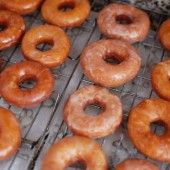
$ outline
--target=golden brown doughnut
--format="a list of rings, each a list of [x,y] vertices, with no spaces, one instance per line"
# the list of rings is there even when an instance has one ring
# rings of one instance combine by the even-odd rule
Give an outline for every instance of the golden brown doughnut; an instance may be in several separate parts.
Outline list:
[[[160,168],[154,164],[146,160],[138,159],[128,159],[130,160],[126,160],[121,163],[114,168],[114,170],[160,170]]]
[[[25,15],[34,11],[38,9],[42,3],[44,1],[42,0],[1,0],[1,7],[8,10],[15,12],[19,14]]]
[[[90,11],[90,5],[88,0],[47,0],[43,3],[41,11],[44,19],[45,19],[45,21],[49,23],[60,27],[65,28],[75,27],[81,25],[89,15]],[[61,8],[65,8],[68,7],[72,8],[71,10],[67,11],[61,11]]]
[[[12,46],[16,45],[18,43],[22,36],[25,31],[25,23],[22,17],[15,13],[10,11],[4,10],[0,10],[0,25],[5,27],[6,28],[2,31],[0,31],[0,50],[3,50],[11,47]]]
[[[120,124],[122,119],[122,107],[120,101],[117,96],[109,92],[106,88],[98,87],[93,85],[89,85],[74,92],[69,98],[64,108],[64,118],[65,122],[72,132],[78,135],[95,138],[103,137],[110,134],[114,132]],[[84,111],[85,107],[89,104],[99,104],[103,107],[104,111],[101,113],[97,115],[90,115],[88,114]]]
[[[74,163],[78,161],[82,161],[86,165],[86,169],[91,170],[107,170],[107,161],[104,153],[101,147],[94,141],[88,138],[83,137],[79,136],[75,136],[71,137],[66,137],[56,143],[50,147],[50,148],[45,155],[43,161],[41,170],[64,170],[68,167]]]
[[[156,98],[150,98],[152,99],[148,99],[144,100],[134,108],[131,111],[129,116],[128,125],[128,130],[129,136],[134,144],[138,150],[147,156],[153,159],[161,161],[170,161],[170,141],[169,143],[170,135],[170,106],[169,102],[166,101],[162,99]],[[151,131],[150,124],[156,122],[161,122],[161,124],[163,124],[166,129],[166,131],[163,135],[159,136],[155,134]]]
[[[97,19],[97,23],[100,31],[105,35],[110,38],[124,40],[132,43],[138,41],[143,40],[147,35],[149,31],[150,27],[150,21],[148,15],[144,12],[134,7],[128,5],[122,4],[110,4],[101,11],[100,11],[98,16]],[[119,21],[123,21],[124,20],[129,22],[125,24],[120,24]]]
[[[151,76],[151,82],[153,89],[158,95],[160,97],[166,100],[170,101],[170,59],[167,59],[163,61],[156,65],[152,71]]]
[[[55,26],[49,25],[40,25],[33,28],[27,32],[26,33],[23,38],[21,46],[22,52],[24,56],[27,60],[31,60],[39,62],[44,65],[51,68],[52,67],[56,67],[60,65],[64,62],[68,55],[70,50],[70,42],[69,38],[64,31],[60,28]],[[52,48],[46,51],[41,51],[36,48],[37,45],[41,43],[48,43],[52,45]]]
[[[2,107],[0,107],[0,133],[0,160],[3,160],[8,158],[12,156],[17,150],[21,142],[21,129],[18,121],[12,112]]]
[[[161,25],[158,31],[158,36],[159,40],[162,45],[166,50],[170,51],[170,19],[168,19],[164,21]]]
[[[125,42],[118,40],[99,40],[99,41],[92,43],[85,48],[82,53],[81,58],[81,63],[84,74],[92,81],[103,86],[110,87],[114,87],[119,86],[127,82],[135,77],[138,72],[139,69],[141,64],[141,60],[136,49],[131,45]],[[116,65],[116,64],[113,65],[106,62],[107,61],[104,60],[108,58],[112,58],[118,60],[120,63]]]
[[[19,107],[31,107],[35,106],[39,104],[50,96],[53,90],[54,86],[54,78],[52,74],[48,68],[44,66],[37,62],[29,61],[25,61],[15,64],[11,65],[4,70],[1,74],[0,79],[0,84],[1,84],[0,88],[0,92],[3,98],[9,103],[15,105]],[[25,81],[28,80],[32,80],[37,83],[34,87],[26,90],[23,90],[19,87],[20,83]]]

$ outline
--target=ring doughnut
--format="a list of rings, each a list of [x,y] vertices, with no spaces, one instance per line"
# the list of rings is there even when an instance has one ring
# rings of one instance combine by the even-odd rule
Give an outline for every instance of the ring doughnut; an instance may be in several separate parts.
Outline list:
[[[1,0],[1,4],[2,8],[15,12],[19,14],[24,15],[28,14],[38,9],[42,3],[44,1],[42,0]]]
[[[149,31],[150,27],[150,21],[148,15],[144,12],[134,7],[128,5],[122,4],[110,4],[101,11],[100,11],[98,16],[97,19],[97,23],[100,31],[106,36],[110,38],[124,40],[132,43],[144,39],[147,35]],[[126,21],[126,23],[121,23],[121,21]]]
[[[138,150],[147,156],[153,159],[165,162],[168,161],[169,163],[170,159],[170,144],[169,140],[170,136],[170,123],[169,125],[170,119],[170,113],[169,115],[170,110],[170,106],[169,102],[159,98],[151,98],[153,99],[148,99],[144,100],[134,108],[131,111],[129,116],[128,125],[128,130],[129,136],[134,144]],[[159,136],[155,134],[152,132],[150,127],[151,123],[155,123],[153,122],[159,122],[165,126],[166,130],[166,131],[163,135]]]
[[[41,11],[43,18],[50,24],[58,26],[64,28],[69,28],[78,26],[82,24],[89,15],[90,11],[90,5],[88,0],[47,0],[43,3]],[[65,11],[61,11],[62,8],[67,8],[65,7],[72,8],[71,10]]]
[[[100,85],[108,87],[116,87],[121,85],[127,82],[135,77],[138,72],[139,69],[141,64],[141,60],[135,48],[129,44],[125,42],[118,40],[100,40],[98,41],[93,43],[89,45],[84,49],[82,54],[81,57],[81,63],[84,74],[92,81]],[[106,62],[105,59],[111,59],[109,58],[118,60],[120,63],[116,65],[116,64],[113,65]]]
[[[0,79],[0,84],[1,84],[0,88],[0,92],[3,98],[9,103],[15,105],[19,107],[31,107],[35,106],[39,104],[50,96],[53,90],[54,86],[54,78],[52,74],[48,68],[44,66],[37,62],[29,61],[25,61],[15,64],[11,65],[4,70],[1,74]],[[33,80],[36,84],[34,87],[26,90],[22,90],[19,86],[23,82],[27,80]]]
[[[63,170],[65,169],[74,163],[78,161],[81,161],[86,164],[86,169],[91,170],[106,170],[107,168],[107,161],[104,153],[101,147],[94,141],[88,138],[83,137],[79,136],[74,136],[70,137],[66,137],[61,140],[53,145],[47,152],[44,157],[41,170],[56,170],[56,166],[58,170]]]
[[[17,150],[21,142],[21,129],[18,121],[12,112],[2,107],[0,107],[0,125],[1,125],[0,129],[1,133],[0,148],[0,160],[3,160],[8,158],[12,156]]]
[[[170,19],[168,19],[164,21],[161,25],[158,31],[158,38],[163,47],[167,50],[170,51],[170,40],[169,42],[170,38]]]
[[[75,134],[88,137],[95,138],[103,137],[110,134],[114,132],[120,124],[122,119],[122,107],[120,101],[116,96],[111,93],[106,89],[101,87],[97,87],[93,85],[89,85],[74,92],[69,98],[64,108],[64,119],[66,124],[70,129]],[[87,105],[89,105],[90,104],[100,104],[104,110],[103,112],[97,115],[91,115],[87,114],[84,110]]]
[[[10,11],[5,10],[1,10],[0,13],[0,25],[4,27],[5,29],[2,31],[0,31],[0,50],[3,50],[11,47],[17,44],[21,38],[23,34],[25,31],[25,23],[22,17],[15,13]]]
[[[68,37],[64,31],[60,28],[55,26],[49,25],[41,25],[33,28],[26,33],[23,38],[21,45],[22,52],[24,56],[27,60],[31,60],[39,62],[42,64],[47,66],[48,67],[56,67],[60,65],[64,62],[68,55],[70,50],[70,41]],[[37,45],[41,43],[47,43],[52,45],[52,48],[46,51],[41,51],[36,48]]]
[[[121,163],[114,168],[114,170],[160,170],[160,168],[154,164],[146,160],[138,159],[128,159],[130,160],[126,160]]]
[[[169,69],[170,71],[170,59],[166,59],[155,66],[151,73],[151,82],[153,90],[158,94],[158,96],[166,100],[170,101],[170,86],[169,82],[170,78]]]

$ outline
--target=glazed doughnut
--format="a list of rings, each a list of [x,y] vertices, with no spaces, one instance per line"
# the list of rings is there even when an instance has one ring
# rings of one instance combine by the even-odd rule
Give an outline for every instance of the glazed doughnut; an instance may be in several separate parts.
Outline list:
[[[170,82],[169,84],[170,77],[170,59],[166,59],[155,66],[151,73],[151,82],[153,90],[158,94],[158,96],[166,100],[170,101]]]
[[[4,10],[0,10],[0,24],[2,27],[3,25],[5,29],[2,31],[0,31],[0,50],[3,50],[11,47],[17,44],[21,38],[23,34],[25,31],[25,23],[22,17],[15,13],[10,11]]]
[[[131,111],[129,116],[128,125],[128,130],[129,136],[136,147],[137,149],[147,156],[151,158],[156,160],[165,162],[166,161],[170,162],[170,141],[169,143],[170,135],[170,123],[169,125],[170,119],[170,106],[169,102],[159,98],[151,98],[153,99],[148,99],[144,100],[134,108]],[[159,136],[155,134],[151,131],[150,124],[155,122],[159,122],[165,126],[166,130],[166,131],[163,135]]]
[[[104,153],[101,147],[94,141],[88,138],[83,137],[79,136],[74,136],[70,137],[66,137],[59,141],[53,145],[51,147],[47,152],[44,157],[41,170],[57,170],[64,170],[75,162],[80,161],[86,164],[86,169],[91,170],[106,170],[107,168],[107,161]]]
[[[8,10],[15,12],[19,14],[25,15],[30,13],[38,9],[42,3],[43,1],[43,0],[1,0],[1,7]]]
[[[122,106],[119,99],[114,95],[104,88],[95,86],[94,85],[90,85],[85,87],[78,90],[71,95],[70,96],[64,108],[64,119],[66,124],[70,130],[74,133],[78,135],[94,138],[98,138],[103,137],[112,133],[117,129],[121,122],[122,118]],[[84,110],[87,105],[89,105],[90,104],[100,104],[104,110],[103,112],[97,115],[91,115],[87,114]]]
[[[117,167],[113,169],[115,170],[160,170],[160,168],[154,164],[146,160],[138,159],[128,159],[130,160],[126,160],[121,163],[117,166],[115,166]]]
[[[147,35],[150,29],[150,21],[148,15],[144,12],[134,7],[128,5],[122,4],[110,4],[101,11],[100,11],[98,16],[97,19],[97,23],[100,31],[106,36],[110,38],[124,40],[132,43],[144,39]],[[121,21],[125,21],[128,23],[121,24]]]
[[[0,160],[3,160],[8,158],[12,156],[17,150],[21,142],[21,129],[18,121],[12,112],[4,108],[0,107],[0,126],[1,124],[0,130],[1,134],[0,135],[1,140],[0,141]]]
[[[46,0],[43,4],[41,9],[42,15],[46,22],[47,22],[50,24],[55,25],[60,27],[65,28],[75,27],[81,25],[89,15],[90,11],[90,5],[88,0]],[[72,8],[71,10],[65,11],[61,11],[62,8],[67,8],[65,7]]]
[[[23,61],[25,62],[20,62],[16,64],[11,65],[4,70],[1,74],[0,79],[0,84],[1,84],[0,88],[0,92],[3,98],[9,103],[15,105],[19,107],[31,107],[35,106],[39,104],[50,96],[53,90],[54,86],[54,78],[52,74],[48,68],[44,66],[37,62],[29,61]],[[32,80],[37,84],[32,88],[30,88],[26,90],[24,90],[19,87],[22,82],[26,81],[27,80]]]
[[[141,60],[138,54],[138,53],[134,47],[127,43],[119,40],[100,40],[98,41],[93,43],[89,45],[84,49],[82,54],[81,57],[81,64],[85,75],[92,81],[100,85],[108,87],[116,87],[121,85],[127,82],[135,77],[138,72],[139,69],[141,64]],[[120,63],[116,65],[117,64],[111,65],[104,60],[109,58],[110,60],[110,58],[118,60]]]
[[[170,51],[170,40],[169,42],[170,38],[170,19],[168,19],[162,23],[158,31],[158,38],[163,47],[167,50]]]
[[[49,25],[41,25],[33,28],[26,33],[23,38],[21,46],[22,52],[24,56],[27,60],[31,60],[39,62],[44,65],[51,68],[52,67],[56,67],[60,65],[64,62],[68,55],[70,50],[70,42],[68,37],[64,31],[60,28],[55,26]],[[52,45],[52,48],[46,51],[41,51],[36,48],[37,45],[41,43],[47,43]]]

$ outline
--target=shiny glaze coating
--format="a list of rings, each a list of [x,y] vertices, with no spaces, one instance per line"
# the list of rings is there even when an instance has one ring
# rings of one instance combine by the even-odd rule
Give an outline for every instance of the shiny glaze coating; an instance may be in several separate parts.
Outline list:
[[[18,121],[12,112],[4,108],[0,107],[0,160],[3,160],[8,158],[12,156],[17,150],[21,142],[21,129]]]
[[[128,5],[122,4],[110,4],[101,11],[100,10],[99,14],[97,18],[97,21],[99,28],[100,31],[105,35],[110,38],[124,40],[132,43],[144,39],[147,35],[149,31],[150,27],[150,21],[148,15],[144,12],[134,7]],[[121,21],[123,19],[127,20],[126,19],[130,21],[130,23],[124,24],[119,24],[117,21],[117,19]]]
[[[47,0],[43,3],[41,11],[44,19],[49,23],[60,27],[65,28],[75,27],[81,25],[89,15],[90,11],[90,5],[88,0]],[[64,8],[65,8],[68,7],[73,8],[73,9],[66,11],[62,11],[59,9]]]
[[[0,0],[1,7],[8,10],[15,12],[19,14],[24,15],[28,14],[38,9],[41,5],[43,1],[44,0]]]
[[[151,73],[151,82],[153,90],[158,94],[158,96],[166,100],[170,101],[170,81],[169,83],[170,77],[170,59],[166,59],[155,66]]]
[[[69,38],[64,31],[60,28],[55,26],[49,25],[41,25],[33,28],[27,32],[26,33],[23,38],[21,46],[22,52],[24,56],[27,60],[31,60],[39,62],[44,65],[51,68],[52,67],[56,67],[60,65],[64,62],[68,55],[70,50],[70,42]],[[36,48],[37,45],[41,43],[48,43],[52,45],[52,48],[46,51],[41,51]]]
[[[128,132],[131,139],[137,149],[147,156],[151,158],[156,160],[165,162],[166,161],[170,162],[170,122],[170,106],[169,102],[159,98],[150,98],[152,99],[148,99],[144,100],[134,108],[131,111],[129,116],[128,125]],[[166,130],[166,131],[163,135],[159,136],[153,133],[150,128],[150,124],[154,122],[160,122],[165,126]]]
[[[64,108],[64,118],[65,122],[72,132],[78,135],[86,136],[87,137],[96,138],[103,137],[112,133],[117,129],[121,122],[122,118],[122,106],[118,97],[111,93],[105,88],[99,87],[92,85],[90,85],[85,87],[78,90],[71,95],[70,96]],[[90,104],[98,104],[102,106],[104,110],[103,112],[97,115],[91,115],[87,114],[84,110],[87,105],[89,105]]]
[[[146,160],[138,159],[128,159],[130,160],[126,160],[121,163],[117,166],[115,166],[117,167],[113,169],[115,170],[160,170],[160,168],[154,164]]]
[[[168,19],[164,21],[161,25],[158,31],[158,36],[159,40],[162,45],[166,50],[170,51],[170,19]]]
[[[19,107],[31,107],[35,106],[39,104],[50,96],[53,90],[54,86],[54,78],[52,74],[48,68],[44,66],[37,62],[29,61],[25,61],[15,64],[11,65],[4,70],[1,74],[0,79],[0,84],[1,84],[0,88],[0,92],[3,98],[9,103],[15,105]],[[32,80],[37,83],[36,84],[33,88],[22,90],[19,86],[20,83],[25,81],[26,80]]]
[[[135,77],[138,72],[139,69],[141,64],[141,60],[135,48],[129,44],[125,42],[118,40],[100,40],[98,41],[93,43],[87,46],[84,50],[81,56],[81,64],[85,75],[92,81],[103,86],[110,87],[114,87],[119,86],[127,82]],[[105,61],[106,58],[113,58],[119,61],[121,63],[117,64],[113,64],[115,65],[110,64]]]
[[[59,141],[53,145],[51,147],[47,152],[44,157],[41,170],[64,170],[72,164],[78,161],[81,161],[85,163],[86,167],[87,170],[107,170],[107,161],[104,153],[102,149],[99,144],[92,140],[91,139],[79,136],[74,136],[72,137],[66,137]]]
[[[0,32],[0,50],[3,50],[11,47],[12,46],[16,45],[18,43],[22,36],[25,31],[25,23],[22,17],[15,13],[10,11],[4,10],[0,10],[0,25],[6,27],[5,30],[1,31]]]

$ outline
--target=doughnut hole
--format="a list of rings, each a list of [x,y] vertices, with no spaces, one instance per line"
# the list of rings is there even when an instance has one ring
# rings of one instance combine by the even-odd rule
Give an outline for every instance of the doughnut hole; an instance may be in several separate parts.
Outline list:
[[[1,24],[3,25],[0,24],[0,32],[5,31],[7,29],[7,25],[3,24],[5,25]]]
[[[22,90],[28,90],[34,88],[36,86],[37,82],[36,78],[33,76],[31,77],[25,77],[21,78],[21,79],[18,84],[18,87]]]
[[[114,58],[106,58],[105,61],[110,64],[114,65],[115,64],[119,64],[120,62],[120,61]]]
[[[88,102],[84,108],[84,110],[86,113],[87,114],[93,116],[103,113],[105,111],[105,107],[104,104],[103,104],[100,102],[95,102],[91,101],[93,102]]]
[[[116,23],[118,24],[127,25],[132,23],[132,20],[129,16],[123,14],[116,16],[115,20],[116,18]]]
[[[9,26],[10,28],[10,23],[9,25],[8,21],[0,21],[0,32],[5,31]]]
[[[36,45],[36,49],[42,51],[46,51],[51,50],[52,46],[53,48],[54,42],[51,40],[44,40],[46,41],[41,41]]]
[[[158,136],[162,136],[165,135],[166,131],[167,133],[167,128],[165,123],[162,121],[155,121],[151,123],[150,124],[150,128],[152,132],[153,133]]]
[[[113,65],[122,63],[121,62],[121,61],[118,56],[114,55],[108,55],[104,57],[104,61],[107,62],[107,63]]]
[[[63,12],[72,10],[73,9],[74,9],[76,4],[75,3],[70,1],[71,2],[65,2],[61,3],[58,7],[59,10]]]
[[[108,53],[108,55],[107,53],[105,57],[104,55],[104,61],[109,64],[114,65],[119,64],[125,59],[122,57],[123,56],[115,53]]]
[[[86,163],[83,161],[79,160],[75,162],[72,162],[68,167],[67,165],[66,170],[70,170],[70,167],[71,169],[74,168],[82,170],[86,169]]]

